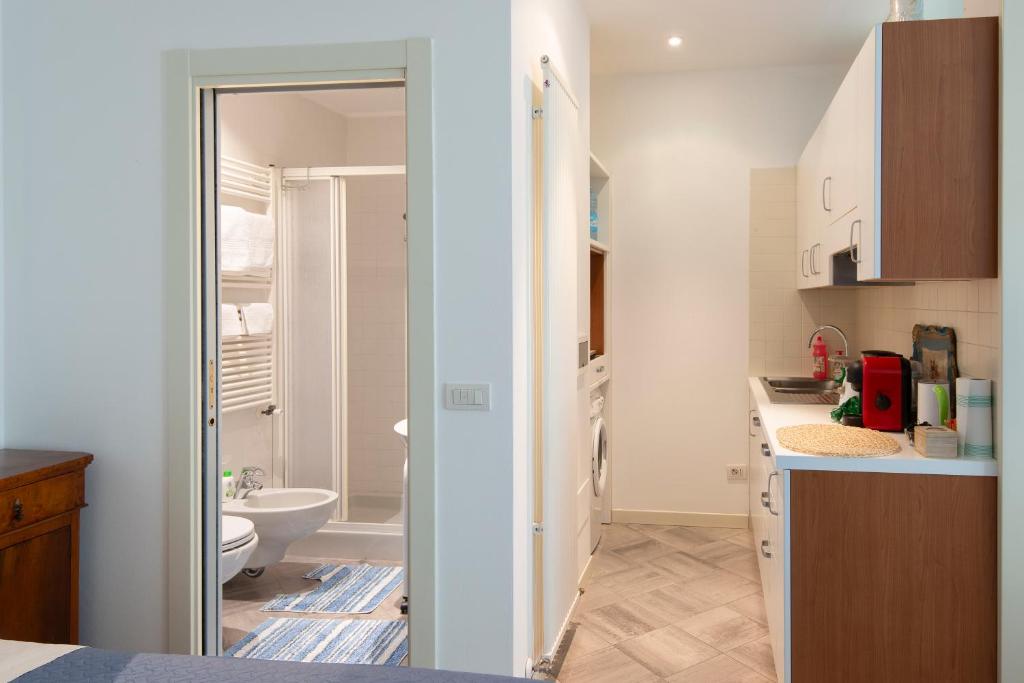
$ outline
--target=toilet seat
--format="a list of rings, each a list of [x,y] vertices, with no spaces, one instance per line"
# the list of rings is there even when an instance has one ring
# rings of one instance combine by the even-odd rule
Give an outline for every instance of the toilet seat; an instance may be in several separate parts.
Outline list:
[[[255,535],[255,528],[253,522],[245,518],[241,517],[226,515],[222,515],[221,522],[222,552],[226,552],[240,547],[250,542]]]

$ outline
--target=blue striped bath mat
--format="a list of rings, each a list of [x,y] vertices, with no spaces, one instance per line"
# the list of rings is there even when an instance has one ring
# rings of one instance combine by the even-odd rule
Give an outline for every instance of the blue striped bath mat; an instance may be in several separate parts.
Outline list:
[[[227,657],[284,661],[364,664],[398,666],[408,652],[407,627],[405,621],[359,619],[349,620],[287,618],[272,618],[265,621],[225,652]]]
[[[336,613],[363,614],[373,612],[403,581],[403,568],[395,566],[348,565],[329,565],[322,565],[303,577],[320,580],[319,585],[311,591],[278,596],[262,607],[260,611],[275,611],[309,613]]]

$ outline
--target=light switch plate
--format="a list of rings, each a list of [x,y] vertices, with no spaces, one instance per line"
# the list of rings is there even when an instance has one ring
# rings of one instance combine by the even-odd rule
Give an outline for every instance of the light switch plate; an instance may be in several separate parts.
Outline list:
[[[490,399],[490,384],[466,384],[446,383],[444,387],[445,401],[445,408],[449,410],[466,410],[489,411],[491,406]]]
[[[746,465],[740,464],[727,465],[726,473],[728,481],[747,481],[747,470]]]

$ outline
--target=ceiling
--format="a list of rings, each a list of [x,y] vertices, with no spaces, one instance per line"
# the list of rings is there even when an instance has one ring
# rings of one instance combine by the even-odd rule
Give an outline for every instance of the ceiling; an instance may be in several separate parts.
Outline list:
[[[393,115],[400,115],[405,113],[405,87],[366,87],[345,89],[302,91],[301,96],[339,114],[350,117]]]
[[[889,0],[582,0],[592,21],[591,48],[592,72],[598,74],[659,72],[789,65],[851,63],[873,25],[885,19],[889,10]],[[667,39],[673,35],[682,36],[683,44],[678,48],[668,48]]]

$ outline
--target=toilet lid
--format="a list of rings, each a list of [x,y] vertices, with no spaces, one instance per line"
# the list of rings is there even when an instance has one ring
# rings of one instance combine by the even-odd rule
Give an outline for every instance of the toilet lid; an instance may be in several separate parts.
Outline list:
[[[222,540],[222,550],[232,550],[248,543],[253,537],[255,532],[253,523],[249,520],[242,517],[223,515],[221,520]]]

